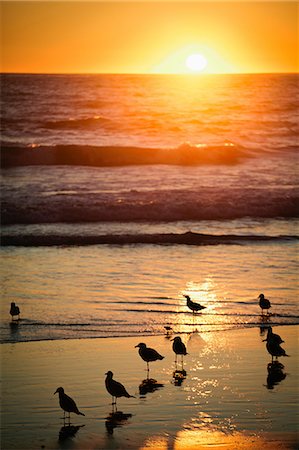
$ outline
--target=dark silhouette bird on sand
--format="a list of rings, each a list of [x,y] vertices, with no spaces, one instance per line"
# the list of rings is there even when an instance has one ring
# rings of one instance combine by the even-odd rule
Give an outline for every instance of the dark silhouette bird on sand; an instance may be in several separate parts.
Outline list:
[[[84,414],[79,411],[77,406],[75,402],[72,398],[65,394],[64,390],[62,387],[58,387],[54,394],[58,393],[59,395],[59,403],[64,412],[64,420],[65,418],[65,412],[69,413],[69,421],[70,419],[70,413],[76,413],[74,414],[85,416],[85,414]]]
[[[112,397],[112,405],[116,405],[117,398],[123,397],[130,398],[135,398],[135,397],[129,394],[124,386],[120,383],[113,379],[113,373],[109,370],[106,374],[105,385],[108,392]],[[115,402],[114,400],[115,397]]]
[[[160,360],[164,359],[164,356],[160,355],[157,351],[151,348],[147,347],[145,343],[139,343],[139,344],[135,346],[135,348],[139,347],[139,354],[144,361],[146,361],[147,365],[147,372],[149,375],[149,362],[154,362],[152,361]]]
[[[188,295],[184,295],[187,301],[187,304],[188,308],[192,310],[193,314],[195,313],[193,312],[199,311],[206,308],[206,307],[201,305],[198,303],[192,301]]]
[[[187,353],[187,352],[185,344],[184,344],[179,336],[178,336],[173,339],[173,343],[172,348],[175,354],[175,363],[177,363],[177,355],[181,355],[181,360],[183,366],[183,356],[188,354]]]
[[[258,298],[259,298],[259,305],[262,310],[262,314],[264,314],[264,310],[267,310],[269,312],[268,310],[271,308],[271,304],[269,300],[264,297],[264,294],[260,294]]]
[[[12,315],[12,320],[14,320],[13,318],[14,316],[18,316],[18,320],[19,319],[20,311],[19,307],[13,302],[11,302],[10,313],[11,317]]]

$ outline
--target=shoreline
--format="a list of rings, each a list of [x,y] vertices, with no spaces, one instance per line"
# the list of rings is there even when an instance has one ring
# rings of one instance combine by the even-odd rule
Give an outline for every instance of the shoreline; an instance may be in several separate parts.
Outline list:
[[[137,338],[140,336],[144,338],[164,337],[166,338],[177,335],[182,337],[187,336],[193,333],[203,334],[227,332],[232,332],[253,329],[262,329],[261,324],[247,324],[235,326],[231,324],[221,324],[223,328],[207,330],[205,324],[205,329],[201,330],[196,329],[193,331],[172,331],[169,335],[165,332],[151,332],[150,334],[145,332],[136,332],[135,334],[127,335],[110,335],[104,336],[72,337],[46,338],[41,338],[16,341],[6,341],[0,340],[0,345],[23,344],[36,343],[49,342],[72,341],[98,340],[115,339]],[[272,322],[265,322],[265,326],[264,329],[267,330],[267,326],[271,326],[275,328],[280,327],[298,327],[299,323],[281,323],[277,324]],[[219,326],[218,324],[213,326]]]
[[[285,339],[284,347],[291,358],[279,358],[284,366],[282,380],[268,386],[267,367],[271,359],[262,341],[265,337],[254,327],[232,330],[228,333],[206,332],[181,335],[188,352],[184,365],[187,375],[180,386],[175,385],[173,378],[174,358],[170,340],[164,336],[151,336],[98,339],[74,339],[26,342],[16,345],[9,343],[2,346],[3,398],[2,437],[4,450],[23,450],[72,448],[77,450],[110,449],[189,449],[223,448],[228,449],[295,449],[299,441],[296,416],[298,412],[296,405],[297,386],[296,373],[298,327],[293,325],[289,327],[280,326],[273,329]],[[150,365],[150,375],[162,384],[161,388],[142,396],[137,389],[146,374],[146,366],[139,356],[135,345],[141,341],[160,352],[165,358]],[[73,436],[60,434],[63,430],[62,412],[54,393],[58,386],[63,386],[67,394],[73,397],[85,417],[72,415]],[[119,421],[111,420],[111,399],[104,386],[105,373],[109,370],[114,371],[114,378],[124,384],[129,393],[137,398],[130,399],[122,398],[118,400],[119,411],[125,416]]]

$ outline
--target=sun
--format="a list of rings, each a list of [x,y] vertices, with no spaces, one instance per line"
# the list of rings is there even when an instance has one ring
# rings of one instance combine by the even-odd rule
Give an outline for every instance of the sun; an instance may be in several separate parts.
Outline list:
[[[188,56],[185,61],[185,64],[188,69],[194,72],[200,72],[205,69],[208,63],[207,60],[203,54],[197,53],[195,53]]]

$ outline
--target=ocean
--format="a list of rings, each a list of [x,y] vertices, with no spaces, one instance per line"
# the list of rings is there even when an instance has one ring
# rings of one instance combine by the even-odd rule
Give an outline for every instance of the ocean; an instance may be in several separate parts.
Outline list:
[[[57,75],[1,74],[1,187],[2,255],[1,276],[2,293],[0,331],[2,343],[40,340],[165,334],[165,326],[171,326],[174,333],[190,333],[195,330],[206,332],[244,327],[259,327],[262,334],[267,326],[299,324],[298,304],[298,75],[259,74],[253,75]],[[273,303],[268,317],[261,315],[257,298],[261,292]],[[186,305],[185,294],[206,307],[203,312],[193,315]],[[21,321],[11,322],[9,313],[10,301],[15,301],[21,308]]]

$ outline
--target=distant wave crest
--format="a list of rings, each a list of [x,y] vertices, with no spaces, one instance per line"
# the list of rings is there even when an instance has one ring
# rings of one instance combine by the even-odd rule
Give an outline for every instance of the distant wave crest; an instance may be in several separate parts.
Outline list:
[[[77,119],[70,118],[66,120],[56,120],[44,122],[42,125],[43,128],[50,129],[58,129],[67,130],[72,129],[76,130],[92,128],[98,127],[104,124],[111,122],[109,118],[102,116],[92,116],[94,117],[89,117]]]
[[[193,245],[197,246],[204,245],[218,245],[222,244],[231,245],[246,243],[272,242],[279,241],[294,241],[299,239],[297,236],[279,236],[243,235],[219,235],[203,234],[190,232],[184,233],[145,234],[129,234],[107,235],[92,236],[82,235],[19,235],[15,236],[7,235],[2,237],[2,245],[7,246],[53,246],[66,245],[70,246],[85,245],[131,245],[135,244],[174,245]]]

